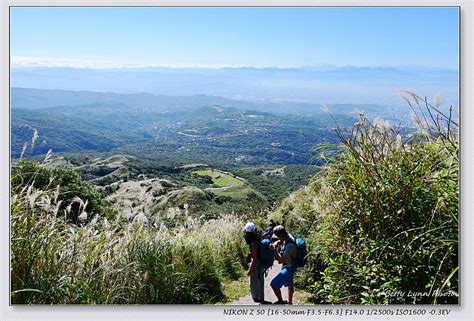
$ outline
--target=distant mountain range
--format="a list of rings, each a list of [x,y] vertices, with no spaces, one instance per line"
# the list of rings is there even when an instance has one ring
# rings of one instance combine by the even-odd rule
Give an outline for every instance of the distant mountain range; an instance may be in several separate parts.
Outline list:
[[[50,90],[27,88],[15,88],[11,88],[11,108],[40,109],[54,107],[68,107],[94,105],[103,107],[111,105],[116,107],[120,105],[128,106],[130,110],[141,108],[149,109],[151,111],[173,112],[193,109],[205,106],[217,105],[245,109],[250,109],[278,114],[287,114],[306,115],[321,114],[323,104],[289,101],[246,101],[199,94],[190,96],[171,96],[146,93],[123,94],[117,93],[85,91]],[[337,104],[329,106],[332,112],[346,114],[356,109],[363,110],[369,114],[379,113],[386,115],[389,107],[375,104]]]
[[[356,119],[355,111],[362,111],[371,118],[381,117],[395,124],[409,122],[409,108],[374,104],[337,104],[325,105],[305,102],[281,101],[275,102],[238,100],[206,95],[178,96],[169,96],[146,93],[125,94],[102,92],[33,89],[28,88],[11,88],[12,121],[12,157],[18,158],[25,143],[30,141],[36,128],[39,132],[39,139],[33,151],[27,149],[27,155],[44,154],[51,148],[55,152],[73,152],[90,151],[129,154],[170,162],[178,161],[241,165],[280,164],[306,164],[313,155],[310,147],[320,144],[338,141],[334,131],[334,119],[342,126],[350,126]]]
[[[16,87],[130,93],[147,92],[160,95],[179,96],[192,96],[196,94],[224,97],[229,99],[263,101],[277,101],[281,100],[331,104],[342,103],[362,103],[402,105],[398,95],[398,90],[410,88],[424,96],[432,97],[440,92],[449,104],[457,106],[458,90],[458,71],[449,69],[423,68],[414,66],[392,67],[317,66],[315,67],[289,68],[253,68],[249,67],[235,68],[167,68],[163,67],[102,69],[63,67],[12,67],[11,72],[11,86]]]
[[[158,95],[147,93],[141,93],[125,94],[105,92],[83,91],[55,90],[50,90],[26,88],[12,88],[11,93],[11,103],[13,108],[18,108],[37,109],[61,106],[74,106],[94,104],[122,104],[134,107],[173,108],[187,108],[200,107],[206,105],[232,105],[238,107],[246,105],[245,103],[239,101],[218,97],[204,95],[180,96],[174,96]]]
[[[201,95],[196,97],[164,97],[147,94],[124,95],[120,94],[38,90],[13,88],[12,93],[12,157],[19,157],[24,144],[30,141],[36,128],[40,134],[34,152],[27,148],[27,155],[44,154],[51,148],[55,152],[109,152],[132,155],[169,162],[246,165],[271,164],[306,164],[312,157],[311,147],[318,143],[336,142],[336,137],[332,129],[335,124],[331,116],[316,105],[302,114],[291,114],[291,104],[272,103],[283,111],[286,107],[287,114],[270,113],[257,106],[235,107],[245,103]],[[354,121],[353,115],[336,115],[337,121],[346,127]],[[206,104],[219,100],[227,105]]]

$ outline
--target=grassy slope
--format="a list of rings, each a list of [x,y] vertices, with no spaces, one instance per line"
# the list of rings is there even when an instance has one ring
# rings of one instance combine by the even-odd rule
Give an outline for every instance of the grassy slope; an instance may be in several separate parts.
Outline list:
[[[455,125],[451,132],[444,131],[437,135],[437,124],[428,124],[429,128],[413,134],[410,141],[403,141],[398,133],[383,123],[373,123],[363,117],[355,134],[359,135],[346,140],[340,154],[314,178],[311,189],[302,189],[294,193],[272,214],[275,219],[286,218],[288,227],[294,234],[307,236],[311,251],[308,265],[299,273],[298,284],[307,288],[312,294],[312,301],[322,303],[352,303],[361,304],[402,303],[458,303],[458,206],[459,188],[458,179],[459,163],[458,158],[459,146]],[[421,297],[389,296],[388,291],[432,293]],[[444,297],[437,295],[437,289],[449,295]]]
[[[241,237],[241,228],[244,222],[233,216],[223,216],[216,220],[200,221],[188,216],[178,227],[158,230],[139,218],[129,222],[121,220],[108,220],[104,218],[108,211],[107,205],[100,204],[90,208],[86,205],[100,195],[83,192],[83,200],[64,198],[63,195],[77,196],[79,191],[85,188],[93,192],[94,187],[77,179],[77,175],[71,171],[47,169],[41,166],[24,163],[13,172],[12,221],[12,303],[17,304],[25,303],[32,304],[127,304],[150,303],[208,303],[223,300],[225,296],[220,283],[240,277],[243,272],[242,264],[246,251],[246,247]],[[79,219],[74,225],[70,220],[66,221],[64,214],[69,211],[64,205],[79,203],[84,204],[76,208]],[[27,179],[24,168],[35,171],[30,175],[35,180]],[[48,177],[56,177],[51,182]]]
[[[201,176],[207,176],[212,178],[212,182],[214,186],[219,188],[222,187],[232,187],[241,186],[244,184],[241,180],[230,175],[219,171],[207,170],[202,170],[200,171],[194,171],[191,173]]]

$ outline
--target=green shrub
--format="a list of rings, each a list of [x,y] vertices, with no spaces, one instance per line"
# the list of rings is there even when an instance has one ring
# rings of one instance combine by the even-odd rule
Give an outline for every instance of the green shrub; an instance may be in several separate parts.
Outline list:
[[[105,200],[103,195],[97,190],[95,186],[81,180],[79,174],[71,170],[65,169],[51,169],[29,160],[21,159],[12,167],[11,180],[11,188],[13,194],[20,194],[26,192],[22,190],[29,188],[40,191],[55,190],[52,195],[57,203],[58,207],[56,213],[59,215],[65,215],[67,220],[76,224],[79,223],[79,215],[85,212],[88,215],[80,221],[88,222],[97,214],[111,219],[116,216],[112,209],[109,202]],[[29,197],[34,197],[34,194],[30,194]]]
[[[456,129],[457,124],[448,116],[432,116],[439,110],[425,101],[426,111],[416,115],[418,130],[408,136],[380,120],[371,121],[361,114],[359,122],[349,131],[337,130],[341,140],[340,152],[312,181],[313,193],[312,197],[317,205],[312,219],[320,224],[309,225],[311,261],[307,270],[313,274],[305,278],[312,281],[310,287],[315,302],[372,304],[391,303],[458,303],[458,254],[459,146]],[[322,255],[324,259],[323,268],[317,269],[319,262],[315,259],[317,254]],[[416,104],[421,104],[420,97],[410,94]],[[409,295],[416,292],[425,294],[418,296]],[[311,221],[310,214],[306,221]]]
[[[285,220],[285,225],[291,233],[297,236],[307,236],[312,232],[310,231],[318,230],[321,222],[321,218],[318,214],[320,211],[317,199],[308,187],[304,187],[289,195],[289,197],[285,198],[280,206],[271,213],[271,218],[278,222]]]

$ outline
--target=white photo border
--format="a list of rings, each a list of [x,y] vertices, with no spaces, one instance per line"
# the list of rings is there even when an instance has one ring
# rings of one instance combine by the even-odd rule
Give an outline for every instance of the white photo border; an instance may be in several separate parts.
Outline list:
[[[381,307],[389,309],[452,309],[448,316],[432,316],[428,314],[423,317],[389,317],[395,320],[474,320],[474,216],[474,198],[468,197],[474,194],[474,167],[470,165],[470,160],[474,159],[474,120],[473,82],[474,0],[421,0],[415,1],[401,0],[397,1],[383,0],[212,0],[163,0],[159,1],[147,0],[35,0],[0,0],[0,22],[1,26],[0,59],[1,82],[0,91],[1,102],[0,145],[0,320],[156,320],[268,320],[272,318],[296,320],[324,319],[375,320],[386,320],[387,316],[342,317],[338,316],[254,316],[224,315],[224,310],[230,306],[192,305],[99,305],[95,306],[81,305],[45,305],[23,306],[10,304],[10,128],[11,119],[10,108],[10,36],[9,13],[10,7],[23,6],[28,7],[51,6],[132,7],[136,6],[151,7],[167,6],[178,7],[339,7],[422,7],[458,6],[460,11],[460,56],[459,63],[460,85],[460,127],[461,143],[460,216],[461,224],[459,249],[460,253],[460,304],[435,306],[429,305],[393,305]],[[334,306],[324,305],[314,305],[313,308],[361,308],[357,305]],[[295,311],[307,310],[309,306],[296,306],[288,308]],[[368,306],[364,309],[378,309],[382,306]],[[249,309],[257,307],[234,307],[235,309]]]

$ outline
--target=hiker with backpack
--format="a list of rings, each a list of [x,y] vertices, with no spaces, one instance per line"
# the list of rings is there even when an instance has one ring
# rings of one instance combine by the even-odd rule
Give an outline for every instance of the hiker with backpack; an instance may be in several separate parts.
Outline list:
[[[250,277],[249,283],[251,295],[254,302],[264,304],[269,303],[264,300],[264,279],[266,270],[273,264],[274,256],[273,251],[269,248],[270,242],[268,239],[262,239],[258,233],[255,224],[249,221],[244,228],[244,237],[246,242],[250,247],[249,259],[250,261],[249,268],[246,275]]]
[[[286,231],[285,226],[279,225],[272,230],[275,238],[279,239],[270,245],[270,248],[275,250],[275,258],[282,264],[282,268],[280,272],[271,282],[271,286],[278,300],[274,304],[293,304],[293,297],[294,291],[293,278],[296,268],[304,265],[305,258],[307,254],[306,246],[303,239],[301,238],[296,239]],[[281,288],[284,286],[288,288],[288,303],[282,299]],[[279,246],[283,246],[283,254],[276,250]]]

